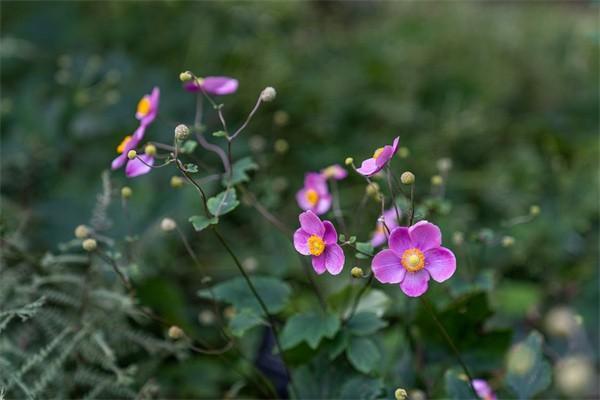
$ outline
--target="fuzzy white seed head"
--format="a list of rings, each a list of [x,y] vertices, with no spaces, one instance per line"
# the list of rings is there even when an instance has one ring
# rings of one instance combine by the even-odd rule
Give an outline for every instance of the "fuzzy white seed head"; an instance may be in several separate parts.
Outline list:
[[[190,131],[188,127],[184,124],[180,124],[178,125],[177,125],[174,131],[175,137],[178,140],[184,140],[188,138],[189,136]]]
[[[273,101],[276,97],[277,94],[275,89],[274,88],[269,86],[264,89],[263,90],[260,95],[260,97],[261,101],[265,102],[269,102]]]
[[[169,218],[164,218],[161,222],[161,230],[165,231],[166,232],[173,231],[176,227],[177,226],[175,221],[173,219]]]

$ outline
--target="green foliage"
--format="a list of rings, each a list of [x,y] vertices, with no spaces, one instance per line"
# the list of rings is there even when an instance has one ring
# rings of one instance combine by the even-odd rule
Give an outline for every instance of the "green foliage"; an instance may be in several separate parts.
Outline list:
[[[549,363],[544,359],[542,345],[543,347],[543,339],[540,333],[535,331],[530,333],[525,340],[516,344],[511,350],[508,356],[506,382],[513,392],[517,395],[519,399],[530,399],[544,390],[551,384],[551,379],[552,373]]]
[[[191,222],[195,230],[199,232],[205,229],[211,225],[217,224],[218,222],[218,218],[216,217],[208,218],[204,216],[198,215],[189,217],[189,222]]]
[[[383,320],[376,314],[372,312],[365,312],[356,313],[347,323],[347,328],[352,334],[361,336],[366,335],[370,335],[387,326],[387,322]]]
[[[183,154],[192,154],[195,150],[198,144],[198,142],[194,140],[187,140],[180,146],[179,151]]]
[[[215,217],[219,217],[232,211],[240,204],[237,198],[236,192],[234,188],[230,188],[207,200],[207,206],[209,210]]]
[[[373,371],[380,361],[381,355],[376,345],[371,339],[364,337],[351,337],[346,353],[349,361],[358,371],[365,373],[369,373]]]
[[[333,338],[339,329],[340,325],[339,318],[335,315],[318,312],[313,312],[299,313],[292,316],[287,322],[282,332],[282,348],[289,349],[304,341],[313,349],[316,349],[323,338]]]
[[[458,370],[451,369],[446,371],[444,376],[445,390],[450,399],[455,400],[460,400],[473,398],[473,391],[469,383],[468,378],[463,372]]]
[[[233,163],[232,168],[232,175],[230,180],[228,176],[225,176],[222,181],[223,185],[227,187],[229,185],[235,185],[241,183],[250,181],[250,176],[247,174],[251,171],[257,170],[259,167],[252,159],[251,157],[245,157],[240,159]]]

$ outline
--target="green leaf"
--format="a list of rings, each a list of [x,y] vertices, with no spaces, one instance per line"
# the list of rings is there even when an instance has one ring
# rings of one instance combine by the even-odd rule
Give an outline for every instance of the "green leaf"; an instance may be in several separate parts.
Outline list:
[[[368,335],[372,334],[376,332],[387,325],[387,323],[374,313],[370,312],[359,312],[354,315],[347,323],[347,327],[352,334],[360,336]]]
[[[192,173],[197,173],[198,171],[198,166],[192,163],[187,163],[189,164],[185,164],[184,168],[187,172]]]
[[[233,335],[240,337],[248,330],[257,326],[262,325],[268,325],[254,310],[250,309],[244,309],[234,315],[229,322],[229,327]]]
[[[287,322],[282,332],[281,339],[283,349],[289,349],[304,341],[313,349],[317,348],[320,342],[323,337],[333,338],[339,329],[340,325],[340,320],[336,315],[317,312],[309,312],[293,315]]]
[[[551,382],[551,368],[548,362],[544,359],[542,351],[543,339],[539,332],[533,331],[529,335],[525,340],[513,346],[509,353],[507,361],[507,368],[506,383],[518,397],[520,399],[529,399],[547,388]]]
[[[462,372],[452,369],[446,371],[444,378],[446,395],[452,400],[456,400],[471,399],[474,395],[469,383],[466,375]]]
[[[235,309],[240,310],[248,308],[253,310],[262,317],[263,315],[260,305],[249,288],[243,277],[237,277],[213,286],[212,291],[216,299],[233,305]],[[291,290],[290,286],[286,283],[277,278],[269,277],[260,277],[256,276],[250,278],[257,291],[260,295],[270,313],[276,313],[282,310],[285,306],[288,300]],[[201,290],[197,294],[204,298],[211,298],[209,290]]]
[[[356,248],[358,251],[355,255],[356,258],[363,259],[369,258],[369,256],[373,256],[374,249],[370,242],[356,242]]]
[[[347,330],[341,330],[336,336],[331,343],[329,349],[329,359],[332,360],[338,357],[341,353],[345,351],[349,343],[350,335]]]
[[[226,186],[229,185],[235,185],[242,182],[246,182],[250,180],[248,172],[259,169],[259,167],[252,159],[251,157],[245,157],[233,163],[232,170],[232,175],[230,180],[229,176],[225,176],[222,181],[222,184]]]
[[[355,312],[359,313],[363,311],[367,311],[372,312],[381,317],[390,304],[390,300],[389,296],[382,291],[378,289],[372,289],[365,295],[361,298]],[[351,306],[347,307],[346,314],[350,313]]]
[[[227,136],[227,133],[225,131],[221,130],[220,130],[212,133],[212,136],[217,137],[223,137]]]
[[[379,378],[371,378],[363,376],[358,376],[343,383],[340,396],[341,399],[353,399],[370,400],[378,398],[383,388],[382,380]]]
[[[179,152],[183,154],[189,154],[193,153],[196,148],[198,144],[198,142],[194,140],[189,140],[185,141],[181,147],[180,146]]]
[[[191,216],[188,220],[192,223],[195,230],[197,231],[201,231],[208,227],[209,225],[218,223],[218,219],[217,217],[209,218],[202,216],[197,215],[195,216]]]
[[[363,337],[352,337],[348,348],[346,352],[349,362],[359,371],[365,373],[371,372],[379,362],[381,357],[378,348],[369,338]]]
[[[224,191],[215,196],[208,199],[207,204],[209,210],[213,215],[217,217],[225,214],[232,211],[239,205],[239,201],[237,199],[236,192],[234,188],[229,189]]]

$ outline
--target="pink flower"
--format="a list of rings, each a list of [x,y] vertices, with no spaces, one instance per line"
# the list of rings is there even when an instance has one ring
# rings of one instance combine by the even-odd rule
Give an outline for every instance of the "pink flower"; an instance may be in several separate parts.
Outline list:
[[[116,150],[119,155],[112,161],[111,166],[113,170],[120,168],[128,161],[127,154],[130,150],[137,148],[140,142],[143,138],[145,133],[146,126],[140,125],[133,134],[125,137],[117,147]]]
[[[158,110],[160,94],[160,90],[158,87],[154,87],[150,95],[145,95],[138,103],[136,111],[136,117],[140,122],[141,125],[146,126],[153,122],[156,117]]]
[[[375,230],[371,239],[371,244],[373,247],[377,247],[384,243],[387,239],[386,230],[384,225],[379,219]],[[390,231],[390,232],[400,225],[394,208],[391,208],[383,213],[383,217],[385,224]]]
[[[456,269],[456,260],[454,254],[448,249],[441,246],[441,233],[439,228],[435,225],[426,221],[421,221],[410,227],[399,227],[393,230],[388,240],[389,249],[380,251],[372,260],[372,268],[375,278],[382,283],[399,284],[400,288],[407,296],[414,297],[421,296],[427,290],[430,277],[439,282],[443,282],[451,277]]]
[[[392,146],[388,145],[378,148],[374,153],[372,158],[367,159],[362,162],[361,167],[356,169],[356,171],[365,176],[369,177],[375,174],[385,167],[385,166],[393,157],[397,150],[399,141],[399,136],[394,139]]]
[[[479,379],[475,379],[471,381],[474,388],[480,399],[485,400],[496,400],[497,398],[489,385],[485,380]]]
[[[341,180],[347,177],[348,173],[346,169],[342,168],[339,164],[334,164],[321,170],[321,174],[325,179],[329,179],[332,178],[336,180]]]
[[[317,215],[310,210],[299,214],[300,228],[296,230],[293,237],[295,249],[302,255],[311,255],[313,268],[317,274],[322,274],[327,270],[330,274],[335,275],[339,274],[342,270],[345,262],[345,257],[341,248],[337,243],[338,238],[337,233],[333,225],[329,220],[321,221]]]
[[[298,203],[301,209],[306,210],[310,210],[319,215],[323,214],[329,210],[331,206],[332,200],[331,194],[329,192],[325,178],[319,173],[312,172],[305,175],[304,186],[301,190],[297,192],[296,197]]]
[[[208,94],[217,95],[227,95],[236,92],[238,86],[238,82],[236,79],[224,76],[210,76],[203,78],[198,78],[197,80],[186,83],[184,87],[187,91],[196,92],[203,90]]]

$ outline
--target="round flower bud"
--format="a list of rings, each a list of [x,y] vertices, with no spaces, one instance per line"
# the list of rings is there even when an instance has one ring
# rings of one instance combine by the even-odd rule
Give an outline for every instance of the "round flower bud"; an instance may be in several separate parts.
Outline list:
[[[351,270],[351,276],[354,278],[361,278],[364,276],[363,271],[360,267],[353,267]]]
[[[170,327],[168,331],[168,336],[172,339],[180,339],[184,336],[184,332],[183,331],[180,327],[174,325]]]
[[[415,176],[412,172],[408,171],[407,171],[403,173],[402,174],[400,178],[401,182],[406,185],[410,185],[414,183],[415,181]]]
[[[405,158],[409,157],[410,153],[409,149],[406,147],[400,147],[398,150],[398,156],[401,158]]]
[[[149,156],[155,156],[157,151],[156,146],[152,144],[149,144],[145,146],[145,154]]]
[[[530,208],[530,215],[535,216],[539,215],[541,211],[540,207],[537,205],[532,205]]]
[[[577,329],[577,318],[571,309],[565,306],[559,306],[551,309],[547,314],[544,321],[546,330],[550,335],[567,337]]]
[[[263,90],[260,95],[260,97],[261,101],[265,102],[269,102],[273,101],[276,97],[277,94],[275,89],[274,88],[269,86],[264,89]]]
[[[175,137],[178,140],[184,140],[188,138],[190,131],[188,127],[184,124],[180,124],[176,126],[174,131]]]
[[[163,231],[168,232],[174,230],[176,227],[177,226],[175,221],[173,219],[169,218],[164,218],[161,222],[160,226]]]
[[[535,355],[533,351],[527,346],[523,344],[517,344],[512,347],[509,352],[507,361],[508,371],[515,374],[520,375],[524,375],[528,373],[532,367],[535,359]]]
[[[82,246],[85,251],[91,252],[96,250],[97,248],[97,243],[95,239],[89,238],[87,239],[86,239],[82,242]]]
[[[289,148],[289,146],[288,142],[284,139],[277,139],[274,144],[275,153],[276,152],[280,154],[283,154],[287,152]]]
[[[175,188],[179,188],[183,186],[184,182],[183,178],[182,178],[178,176],[172,176],[170,182],[171,187]]]
[[[406,390],[402,388],[399,388],[395,390],[394,395],[396,400],[403,400],[407,399],[408,395],[407,391]]]
[[[560,391],[569,397],[574,398],[582,398],[588,394],[595,380],[595,374],[593,365],[586,358],[579,356],[570,356],[559,361],[555,367],[554,372],[556,384]]]
[[[132,195],[132,190],[130,187],[126,186],[125,186],[121,188],[121,196],[126,199],[131,197]]]
[[[127,154],[127,158],[130,160],[132,160],[136,158],[137,156],[137,152],[134,150],[130,150]]]
[[[502,238],[502,242],[501,242],[503,247],[510,247],[514,245],[515,241],[515,239],[511,236],[505,236]]]
[[[379,186],[376,182],[372,182],[367,185],[366,190],[367,195],[371,196],[375,196],[379,191]]]
[[[76,238],[80,239],[84,239],[89,236],[90,232],[89,228],[87,226],[83,225],[78,225],[80,226],[77,226],[74,232]]]
[[[443,178],[439,175],[435,175],[431,177],[431,184],[435,186],[441,186],[443,183]]]
[[[184,71],[186,72],[181,72],[179,76],[180,81],[184,82],[191,81],[189,80],[193,79],[193,74],[189,71]]]
[[[347,157],[344,162],[347,166],[351,165],[353,162],[354,161],[352,157]]]

